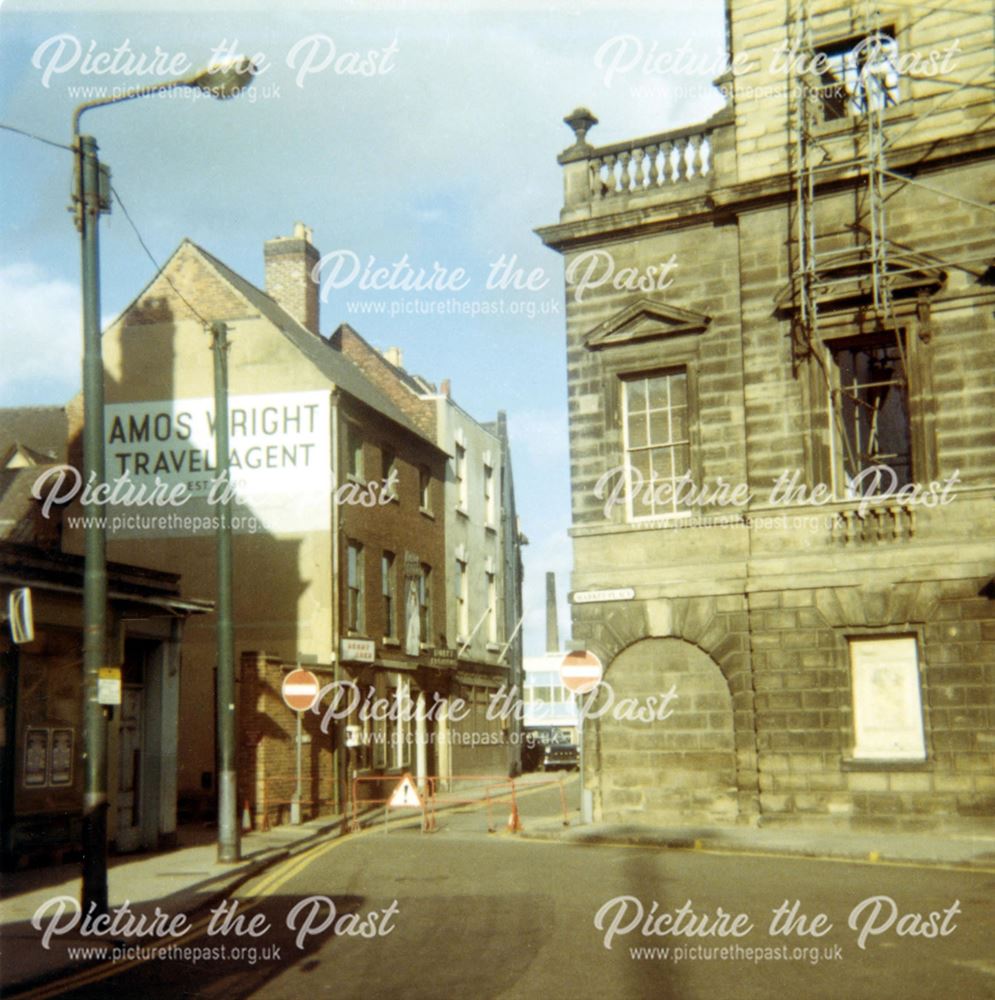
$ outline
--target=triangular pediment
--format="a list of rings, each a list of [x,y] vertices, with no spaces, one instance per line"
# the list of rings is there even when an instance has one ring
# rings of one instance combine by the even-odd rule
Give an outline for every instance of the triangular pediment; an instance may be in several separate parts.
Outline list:
[[[677,336],[702,334],[707,328],[711,317],[685,310],[671,304],[649,299],[641,299],[624,309],[589,332],[584,339],[585,346],[591,350],[600,350],[612,347]]]

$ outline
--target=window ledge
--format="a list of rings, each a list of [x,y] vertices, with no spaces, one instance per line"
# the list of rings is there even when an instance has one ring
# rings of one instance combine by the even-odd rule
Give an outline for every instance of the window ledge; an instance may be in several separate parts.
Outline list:
[[[465,518],[469,519],[469,513],[468,508],[464,505],[457,505],[454,509],[457,514]]]
[[[420,514],[432,520],[435,520],[435,516],[432,510],[424,507],[420,507],[419,510]]]
[[[500,652],[501,648],[501,644],[496,642],[488,642],[485,647],[487,652]]]
[[[400,638],[384,636],[381,641],[382,647],[399,648],[400,646]]]
[[[486,531],[495,534],[497,533],[497,525],[490,522],[486,522],[484,526]]]
[[[843,758],[839,769],[844,772],[881,771],[899,772],[904,771],[930,771],[934,769],[932,760],[927,759],[923,760],[913,759],[893,759]]]

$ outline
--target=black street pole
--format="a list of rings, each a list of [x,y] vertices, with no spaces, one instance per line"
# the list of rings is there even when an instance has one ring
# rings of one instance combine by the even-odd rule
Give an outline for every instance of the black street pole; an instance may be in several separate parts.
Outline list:
[[[232,578],[228,392],[227,354],[228,350],[227,327],[224,322],[216,321],[211,324],[214,361],[216,473],[221,483],[216,515],[219,519],[216,537],[217,557],[217,682],[218,812],[218,860],[223,863],[240,861],[240,836],[237,811],[236,711],[232,606]]]
[[[110,210],[109,180],[102,191],[103,176],[94,137],[80,134],[80,119],[87,111],[177,88],[195,88],[221,100],[235,96],[249,85],[257,68],[241,56],[187,77],[143,86],[81,104],[75,110],[71,121],[75,155],[76,223],[81,236],[83,347],[83,479],[88,488],[104,483],[104,386],[100,318],[98,224],[101,212]],[[84,760],[82,898],[83,913],[107,913],[107,816],[109,804],[107,782],[107,713],[99,701],[99,670],[106,665],[107,590],[104,501],[84,503],[83,694],[83,756]],[[227,557],[228,684],[226,705],[232,703],[227,722],[231,730],[221,788],[234,804],[234,684],[231,663],[230,542]],[[236,823],[228,851],[238,860],[238,831]],[[223,423],[225,439],[224,454],[227,466],[227,415]],[[91,491],[102,497],[106,491]],[[219,533],[219,561],[222,545]]]
[[[83,662],[84,686],[83,752],[84,762],[82,896],[83,913],[106,913],[108,908],[107,869],[107,711],[98,701],[99,671],[105,666],[107,597],[104,503],[92,501],[84,506],[85,525]],[[101,209],[100,174],[96,141],[92,136],[76,135],[76,163],[78,202],[78,224],[81,238],[82,306],[84,350],[83,361],[83,398],[84,414],[83,447],[84,482],[88,485],[104,480],[104,391],[100,315],[98,226]]]

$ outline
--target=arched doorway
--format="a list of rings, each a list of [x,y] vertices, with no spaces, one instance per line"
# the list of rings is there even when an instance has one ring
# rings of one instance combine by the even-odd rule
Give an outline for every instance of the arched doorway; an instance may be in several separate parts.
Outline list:
[[[736,765],[732,695],[717,663],[699,647],[678,638],[643,639],[622,651],[608,666],[604,678],[608,685],[594,705],[595,714],[611,700],[612,706],[585,724],[586,765],[594,786],[596,818],[609,822],[650,823],[656,825],[735,821],[737,814]],[[661,700],[672,688],[675,693],[667,706],[668,718],[639,719],[634,709]]]

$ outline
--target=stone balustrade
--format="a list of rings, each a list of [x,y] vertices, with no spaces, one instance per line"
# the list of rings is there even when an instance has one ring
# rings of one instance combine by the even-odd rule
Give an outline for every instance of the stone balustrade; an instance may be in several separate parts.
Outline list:
[[[902,504],[886,504],[879,506],[874,506],[862,511],[858,508],[844,508],[837,511],[832,523],[832,535],[835,542],[845,545],[882,543],[911,540],[916,534],[916,512],[911,506]]]
[[[715,165],[715,147],[712,123],[700,124],[596,148],[586,142],[586,133],[598,120],[582,107],[563,120],[575,131],[576,142],[558,158],[565,169],[565,204],[569,207],[641,195],[666,195],[671,193],[676,197],[685,197],[692,193],[692,186],[712,181]]]

